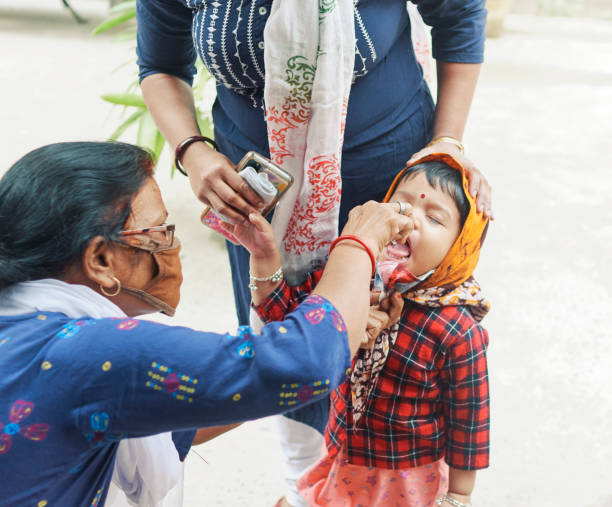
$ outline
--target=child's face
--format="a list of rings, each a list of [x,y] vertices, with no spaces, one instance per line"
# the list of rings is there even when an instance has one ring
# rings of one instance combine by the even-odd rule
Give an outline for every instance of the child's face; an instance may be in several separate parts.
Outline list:
[[[414,275],[420,276],[435,268],[441,263],[460,233],[460,214],[453,198],[441,189],[434,188],[429,184],[425,172],[421,172],[409,177],[399,184],[388,202],[394,202],[399,201],[408,203],[412,206],[415,224],[414,228],[406,244],[409,250],[400,248],[393,251],[393,247],[388,246],[386,250],[386,256],[396,257],[402,260],[407,253],[406,266]]]

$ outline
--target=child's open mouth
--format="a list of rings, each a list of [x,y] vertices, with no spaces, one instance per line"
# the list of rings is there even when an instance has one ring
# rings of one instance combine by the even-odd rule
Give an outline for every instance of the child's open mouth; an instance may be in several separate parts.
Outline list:
[[[410,257],[411,253],[411,249],[409,243],[403,244],[398,244],[395,240],[386,246],[384,258],[386,260],[393,260],[400,261],[405,260]]]

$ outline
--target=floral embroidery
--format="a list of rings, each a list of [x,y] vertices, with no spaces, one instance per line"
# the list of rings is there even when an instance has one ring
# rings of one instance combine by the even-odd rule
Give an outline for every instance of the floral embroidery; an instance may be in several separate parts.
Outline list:
[[[94,433],[89,433],[85,434],[86,439],[96,447],[100,447],[106,445],[107,442],[113,442],[119,440],[124,435],[108,432],[110,425],[110,417],[108,413],[104,412],[99,412],[95,411],[90,416],[90,425]]]
[[[82,327],[86,327],[88,326],[95,325],[95,320],[90,319],[88,320],[72,320],[66,323],[62,328],[56,335],[57,337],[62,339],[71,337],[75,335],[79,332]]]
[[[193,402],[192,396],[195,392],[195,386],[198,382],[198,380],[183,373],[175,372],[169,367],[155,361],[151,365],[152,369],[148,371],[148,376],[150,380],[146,381],[146,386],[158,391],[169,393],[174,398],[181,401]]]
[[[247,336],[251,336],[253,333],[251,326],[243,325],[239,326],[237,332],[237,336],[240,338],[244,338]]]
[[[80,327],[76,323],[76,321],[72,320],[65,324],[63,328],[56,334],[57,337],[63,339],[72,337],[80,331]]]
[[[310,294],[304,301],[304,303],[321,305],[325,303],[325,301],[321,296],[314,294]]]
[[[320,4],[319,5],[319,18],[320,22],[325,16],[326,15],[332,11],[336,5],[336,0],[321,0]]]
[[[308,311],[305,316],[310,323],[313,324],[319,324],[323,319],[325,315],[325,310],[321,307],[322,308],[318,308]]]
[[[280,406],[292,406],[298,403],[305,403],[313,397],[328,392],[330,383],[329,379],[325,379],[305,384],[298,383],[284,384],[280,387],[284,390],[280,394],[281,401],[279,403]]]
[[[340,163],[337,155],[323,155],[315,157],[310,161],[304,177],[312,188],[307,202],[297,199],[283,239],[283,247],[286,252],[301,254],[305,252],[313,252],[327,246],[331,243],[331,239],[321,239],[313,231],[315,224],[339,205],[341,193]]]
[[[10,340],[10,337],[3,333],[0,333],[0,346],[4,345],[6,343]]]
[[[117,325],[117,329],[122,330],[131,330],[138,326],[138,321],[134,319],[129,319],[131,320],[126,320]]]
[[[303,403],[310,399],[313,395],[314,389],[311,385],[307,384],[305,384],[298,389],[297,394],[298,401]]]
[[[312,324],[319,324],[325,316],[327,312],[331,313],[332,320],[336,329],[341,332],[346,330],[343,320],[339,313],[334,309],[332,305],[319,296],[314,295],[305,299],[304,303],[311,303],[320,304],[322,307],[313,309],[307,312],[305,316],[308,321]]]
[[[235,335],[233,335],[230,333],[226,333],[226,335],[225,335],[227,339],[244,339],[250,337],[253,333],[251,326],[246,325],[243,325],[239,326]]]
[[[238,349],[238,353],[241,357],[252,358],[253,358],[255,354],[254,345],[252,341],[248,340],[239,345]]]
[[[19,423],[33,412],[34,405],[31,401],[17,400],[13,404],[9,412],[9,423],[5,426],[0,420],[0,454],[7,453],[12,444],[12,440],[13,436],[19,433],[25,438],[34,441],[39,441],[45,439],[50,428],[48,424],[41,423],[37,423],[22,427]]]
[[[342,318],[338,312],[334,310],[332,310],[332,314],[331,312],[333,322],[335,327],[337,331],[342,332],[346,331],[346,328],[344,322]]]
[[[316,64],[309,63],[306,57],[297,54],[288,59],[285,70],[285,80],[291,89],[284,98],[280,111],[278,106],[272,106],[266,110],[266,116],[270,141],[270,155],[272,160],[279,164],[283,164],[285,158],[295,156],[287,146],[287,134],[292,130],[297,129],[309,121],[311,114],[310,102],[316,69]]]

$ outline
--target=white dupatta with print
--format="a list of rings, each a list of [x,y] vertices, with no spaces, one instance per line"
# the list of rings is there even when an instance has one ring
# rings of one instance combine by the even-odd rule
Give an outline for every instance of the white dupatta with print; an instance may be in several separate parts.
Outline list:
[[[331,243],[337,235],[341,188],[340,166],[347,105],[353,76],[355,45],[353,0],[274,0],[264,32],[266,77],[264,97],[271,159],[294,176],[294,184],[277,206],[272,223],[279,245],[285,277],[291,285],[301,282],[305,274],[319,267],[326,258]]]

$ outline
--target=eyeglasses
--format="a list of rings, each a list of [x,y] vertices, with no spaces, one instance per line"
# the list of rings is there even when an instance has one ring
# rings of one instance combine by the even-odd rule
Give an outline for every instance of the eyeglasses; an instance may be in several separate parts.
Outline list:
[[[161,224],[163,225],[139,229],[127,230],[123,230],[119,232],[119,236],[127,238],[120,242],[132,247],[154,253],[170,249],[173,245],[174,241],[175,224]]]

